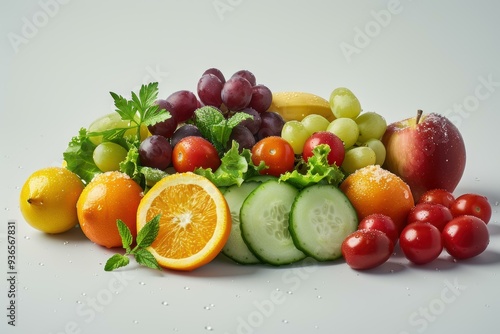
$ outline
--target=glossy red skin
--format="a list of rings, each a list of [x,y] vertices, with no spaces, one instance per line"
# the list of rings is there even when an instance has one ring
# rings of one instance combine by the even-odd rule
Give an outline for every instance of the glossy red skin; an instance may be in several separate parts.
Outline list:
[[[358,230],[350,234],[343,242],[341,248],[343,256],[347,263],[352,269],[363,270],[374,268],[386,262],[390,257],[394,249],[394,245],[387,235],[381,231],[373,229],[364,229],[362,230]]]
[[[194,136],[189,136],[182,139],[174,146],[172,154],[172,165],[177,172],[192,172],[197,168],[211,168],[213,172],[220,166],[221,161],[215,148],[212,143],[202,137]]]
[[[313,156],[313,149],[317,146],[321,144],[326,144],[330,147],[330,151],[327,158],[330,165],[334,165],[341,166],[345,156],[345,149],[342,141],[339,137],[332,133],[328,131],[320,131],[314,133],[308,138],[304,144],[302,156],[305,161],[307,162],[309,158]]]
[[[482,253],[487,247],[489,243],[489,232],[486,224],[480,219],[474,216],[466,215],[455,218],[447,224],[442,232],[442,238],[445,250],[456,259],[466,259],[474,257]]]
[[[441,236],[441,232],[432,224],[420,222],[416,222],[406,226],[402,232],[399,239],[400,247],[407,259],[415,264],[422,265],[430,262],[436,259],[441,254],[443,247]]]
[[[366,229],[374,229],[379,230],[383,232],[387,235],[395,246],[397,242],[399,237],[399,232],[397,227],[393,221],[389,216],[382,214],[371,214],[362,219],[359,224],[358,227],[359,230]]]
[[[284,139],[278,136],[269,136],[258,141],[253,147],[251,151],[252,153],[252,161],[255,165],[259,165],[262,160],[270,168],[266,168],[260,171],[261,174],[270,175],[278,177],[285,172],[292,171],[295,165],[295,157],[292,146]]]
[[[415,118],[393,123],[388,126],[382,140],[387,152],[386,158],[383,167],[401,177],[411,187],[414,198],[418,199],[425,192],[431,189],[442,188],[452,193],[458,184],[464,172],[466,160],[466,153],[464,141],[457,127],[448,119],[441,115],[432,113],[422,116],[418,124],[415,124]]]
[[[451,204],[455,201],[455,198],[452,193],[448,192],[447,190],[441,189],[431,189],[423,194],[419,199],[417,203],[417,204],[422,203],[442,204],[448,208],[450,208]]]
[[[488,199],[484,196],[476,194],[463,194],[456,199],[451,205],[450,210],[453,216],[456,217],[463,215],[470,215],[475,216],[483,220],[487,225],[490,220],[492,213],[491,205],[489,204]]]
[[[449,209],[443,205],[439,204],[425,203],[421,203],[413,207],[408,216],[407,221],[408,224],[415,222],[420,222],[429,223],[437,227],[439,231],[442,231],[444,227],[449,221],[453,219],[453,215]]]

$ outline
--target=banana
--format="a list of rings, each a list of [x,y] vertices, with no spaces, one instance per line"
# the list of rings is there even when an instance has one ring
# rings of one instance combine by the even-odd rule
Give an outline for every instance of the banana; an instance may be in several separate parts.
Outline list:
[[[279,113],[285,121],[295,120],[300,121],[306,116],[310,114],[317,114],[322,116],[331,122],[335,119],[330,107],[329,101],[317,95],[311,93],[287,91],[288,92],[277,92],[273,93],[272,102],[268,110]]]

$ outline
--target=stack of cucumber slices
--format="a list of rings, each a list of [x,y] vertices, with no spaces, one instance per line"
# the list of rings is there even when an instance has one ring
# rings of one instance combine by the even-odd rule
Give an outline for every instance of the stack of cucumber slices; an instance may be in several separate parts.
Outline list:
[[[336,186],[328,184],[316,184],[300,190],[288,183],[273,177],[258,177],[247,181],[242,184],[228,187],[224,193],[232,215],[232,227],[231,234],[222,252],[228,257],[237,263],[246,264],[264,263],[277,266],[294,263],[308,257],[312,258],[318,261],[331,261],[341,257],[341,244],[346,237],[357,229],[358,218],[355,210],[347,198]]]

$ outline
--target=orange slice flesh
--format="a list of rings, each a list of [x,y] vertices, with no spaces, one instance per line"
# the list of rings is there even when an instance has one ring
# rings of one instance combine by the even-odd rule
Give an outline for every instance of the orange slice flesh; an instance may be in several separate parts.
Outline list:
[[[212,261],[219,253],[224,246],[230,234],[231,222],[230,210],[224,197],[218,188],[206,178],[190,172],[169,175],[158,182],[150,189],[141,201],[138,209],[137,222],[138,231],[150,220],[161,213],[159,234],[149,249],[162,267],[177,270],[193,270]]]

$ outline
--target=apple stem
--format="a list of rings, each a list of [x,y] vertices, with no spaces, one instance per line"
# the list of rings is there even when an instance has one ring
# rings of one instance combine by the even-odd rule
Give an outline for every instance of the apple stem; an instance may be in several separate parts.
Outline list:
[[[423,113],[424,112],[420,109],[418,110],[417,111],[416,124],[418,124]]]

